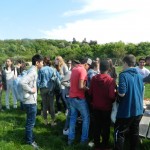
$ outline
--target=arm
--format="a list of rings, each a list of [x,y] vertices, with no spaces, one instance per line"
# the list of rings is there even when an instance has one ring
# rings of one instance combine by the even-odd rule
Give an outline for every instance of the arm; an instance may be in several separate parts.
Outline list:
[[[150,73],[148,76],[143,79],[143,82],[150,83]]]
[[[33,82],[33,85],[35,80],[35,76],[34,72],[30,72],[25,76],[24,76],[21,82],[21,83],[23,90],[29,93],[34,94],[37,90],[36,91],[36,87],[32,86],[34,87],[30,87],[29,84],[31,82]]]
[[[116,95],[116,91],[115,87],[116,87],[115,79],[113,79],[109,86],[109,97],[110,99],[115,100]]]
[[[118,94],[120,97],[124,97],[126,92],[126,88],[127,89],[124,75],[121,73],[119,76],[119,83]]]

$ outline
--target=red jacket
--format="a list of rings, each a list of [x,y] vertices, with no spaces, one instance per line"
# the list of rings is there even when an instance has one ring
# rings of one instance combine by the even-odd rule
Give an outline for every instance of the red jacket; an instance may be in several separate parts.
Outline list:
[[[94,109],[98,109],[106,111],[108,111],[112,109],[112,103],[114,102],[115,98],[115,90],[116,84],[114,79],[109,76],[111,75],[105,74],[98,74],[94,76],[91,81],[90,85],[89,94],[92,98],[92,102],[91,102],[93,106]]]

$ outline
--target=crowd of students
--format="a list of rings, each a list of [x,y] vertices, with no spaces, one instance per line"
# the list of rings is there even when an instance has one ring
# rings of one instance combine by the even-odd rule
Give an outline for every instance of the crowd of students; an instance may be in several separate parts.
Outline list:
[[[60,56],[56,56],[53,65],[49,57],[43,57],[37,54],[32,57],[32,64],[26,76],[21,81],[21,83],[23,90],[24,99],[22,108],[25,109],[27,116],[25,129],[26,133],[26,142],[35,148],[39,148],[33,137],[33,130],[35,123],[37,111],[37,93],[39,88],[42,101],[42,113],[45,125],[51,124],[51,126],[55,126],[57,124],[55,107],[54,103],[56,98],[57,114],[64,110],[66,117],[66,121],[63,130],[63,134],[68,136],[68,145],[73,145],[75,138],[77,117],[82,117],[82,130],[80,142],[82,144],[88,144],[89,140],[89,133],[93,133],[91,135],[94,141],[95,150],[105,150],[110,149],[109,144],[112,103],[117,99],[119,104],[116,119],[114,126],[114,145],[113,149],[118,150],[123,150],[126,132],[130,132],[130,149],[135,150],[138,148],[139,140],[139,124],[144,110],[143,110],[144,82],[150,82],[150,71],[144,67],[146,62],[150,65],[150,57],[144,58],[140,58],[138,63],[139,65],[135,67],[136,59],[134,55],[127,55],[122,59],[123,67],[122,71],[119,75],[118,83],[116,82],[117,74],[111,59],[100,60],[99,58],[92,60],[89,58],[85,58],[80,61],[78,60],[69,60],[65,63],[64,59]],[[6,60],[6,66],[1,69],[0,98],[1,98],[2,87],[6,92],[5,103],[6,109],[10,109],[9,98],[10,91],[12,91],[13,97],[13,108],[17,109],[17,101],[13,89],[13,81],[22,71],[26,69],[25,62],[18,60],[17,67],[14,67],[13,62],[10,58]],[[53,75],[55,73],[61,84],[61,89],[59,93],[49,92],[50,85],[49,81]],[[51,118],[51,122],[49,121],[47,115],[49,111]],[[0,99],[0,108],[2,111],[2,105]],[[61,104],[63,104],[63,109]]]

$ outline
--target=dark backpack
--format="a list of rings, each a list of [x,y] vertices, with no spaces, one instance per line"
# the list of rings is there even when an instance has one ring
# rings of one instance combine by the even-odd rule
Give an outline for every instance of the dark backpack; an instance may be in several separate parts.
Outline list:
[[[52,94],[59,94],[61,91],[61,83],[59,79],[56,74],[56,70],[54,68],[54,71],[51,78],[50,77],[49,83],[49,87],[48,85],[49,89],[49,93]]]

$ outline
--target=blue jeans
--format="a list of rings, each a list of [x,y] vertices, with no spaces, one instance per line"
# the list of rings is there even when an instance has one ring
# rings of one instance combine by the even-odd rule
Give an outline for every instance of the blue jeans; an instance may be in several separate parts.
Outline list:
[[[68,129],[69,127],[70,117],[71,113],[70,106],[70,98],[68,97],[66,97],[66,100],[68,112],[66,118],[65,126],[64,129]]]
[[[36,118],[37,109],[37,105],[35,104],[24,104],[24,108],[26,112],[26,118],[27,116],[26,121],[25,131],[26,137],[26,141],[28,144],[32,144],[30,143],[34,142],[33,129],[33,128],[35,124]]]
[[[69,101],[70,99],[70,107],[71,113],[70,118],[69,131],[68,140],[74,140],[75,136],[75,128],[78,112],[79,111],[81,115],[83,120],[82,125],[82,129],[81,142],[87,141],[88,139],[89,126],[90,122],[89,111],[87,103],[85,99],[70,98]]]

